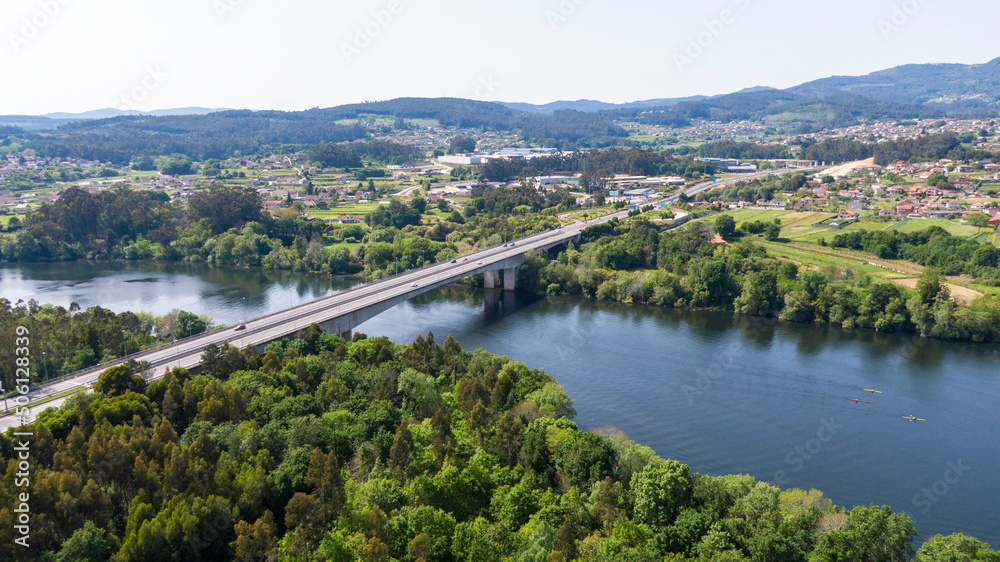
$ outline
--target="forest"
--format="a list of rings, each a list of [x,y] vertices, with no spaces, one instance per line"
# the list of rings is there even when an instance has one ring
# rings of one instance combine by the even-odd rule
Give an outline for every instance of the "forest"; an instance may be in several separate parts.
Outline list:
[[[967,306],[951,300],[940,269],[927,268],[914,290],[877,280],[849,268],[801,269],[794,263],[777,259],[754,241],[753,233],[766,233],[771,225],[761,223],[745,225],[737,229],[732,218],[724,215],[717,219],[716,228],[731,244],[713,245],[709,228],[704,223],[664,234],[647,220],[608,223],[585,230],[580,248],[570,247],[554,256],[534,256],[520,269],[519,288],[547,295],[572,294],[602,300],[670,307],[730,310],[742,315],[770,317],[797,323],[827,323],[848,329],[871,329],[882,333],[903,332],[941,339],[981,342],[1000,342],[1000,298],[984,297]],[[909,250],[929,257],[954,252],[939,232],[930,232],[911,238],[928,242]],[[970,255],[970,264],[989,255],[996,259],[995,246]],[[780,237],[780,230],[765,235],[772,238]]]
[[[17,328],[24,325],[39,343],[41,361],[29,375],[32,384],[59,377],[144,350],[203,333],[214,328],[209,318],[184,311],[174,311],[162,316],[155,316],[151,314],[126,312],[118,314],[98,306],[82,309],[75,304],[67,308],[38,303],[34,301],[14,303],[5,298],[0,298],[0,349],[16,349]],[[7,353],[0,356],[0,379],[5,389],[10,390],[17,371],[14,354]]]
[[[748,476],[706,476],[625,438],[580,430],[570,398],[549,374],[481,350],[469,352],[450,336],[439,345],[431,332],[407,346],[358,333],[348,342],[313,325],[292,339],[269,344],[263,355],[226,346],[206,355],[200,374],[177,369],[150,383],[125,366],[106,370],[91,393],[76,395],[58,411],[45,411],[31,427],[30,545],[27,549],[14,544],[14,507],[18,505],[14,435],[0,435],[0,450],[7,461],[0,483],[0,545],[4,559],[87,562],[226,561],[475,561],[673,561],[901,562],[913,555],[916,530],[908,515],[877,506],[838,508],[819,491],[783,490]],[[972,537],[933,536],[916,552],[917,560],[972,559],[996,562],[1000,555]]]

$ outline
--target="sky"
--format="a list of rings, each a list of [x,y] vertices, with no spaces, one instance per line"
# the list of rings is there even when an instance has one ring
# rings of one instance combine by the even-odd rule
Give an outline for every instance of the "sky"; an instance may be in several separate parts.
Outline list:
[[[1000,56],[1000,48],[990,52],[991,22],[1000,19],[1000,2],[985,0],[407,0],[119,0],[7,0],[0,5],[0,66],[6,74],[0,87],[0,114],[36,115],[51,112],[79,112],[110,107],[141,110],[190,107],[297,110],[409,96],[545,103],[558,100],[594,99],[619,103],[646,99],[723,94],[754,86],[788,87],[832,75],[859,75],[907,63],[983,63]]]

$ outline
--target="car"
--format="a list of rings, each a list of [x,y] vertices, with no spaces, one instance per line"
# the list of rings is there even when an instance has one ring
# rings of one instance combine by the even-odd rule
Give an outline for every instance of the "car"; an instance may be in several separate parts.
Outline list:
[[[449,263],[455,264],[457,263],[457,259],[453,260]]]
[[[411,287],[417,287],[419,286],[417,282],[413,282],[411,285]]]
[[[461,261],[466,262],[468,261],[468,258],[466,258]]]
[[[484,263],[484,262],[480,260],[480,261],[477,262],[478,265],[483,265]]]
[[[246,326],[243,324],[239,325],[233,330],[236,331],[241,331],[246,329]]]
[[[508,247],[508,244],[502,244],[504,245],[501,247],[506,248]]]
[[[510,247],[514,247],[516,245],[513,241],[511,244],[510,242]]]

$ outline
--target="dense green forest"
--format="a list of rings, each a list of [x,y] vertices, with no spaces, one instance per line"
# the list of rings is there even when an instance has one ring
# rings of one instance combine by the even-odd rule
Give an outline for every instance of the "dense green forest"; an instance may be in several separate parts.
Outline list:
[[[54,378],[179,339],[200,334],[213,327],[209,318],[184,311],[175,311],[159,317],[146,313],[115,313],[97,306],[82,310],[74,304],[70,308],[40,305],[36,301],[13,303],[0,297],[0,349],[14,350],[18,326],[25,326],[40,344],[41,360],[29,374],[32,383]],[[0,355],[0,380],[7,391],[13,389],[16,370],[14,353]]]
[[[44,412],[32,427],[29,549],[15,545],[14,506],[18,506],[16,436],[0,435],[0,450],[7,461],[0,483],[0,547],[6,560],[103,561],[430,561],[582,561],[661,560],[813,562],[841,561],[902,562],[913,554],[914,527],[909,517],[885,507],[838,508],[817,491],[783,490],[748,476],[706,477],[623,437],[607,438],[577,428],[571,401],[550,375],[504,357],[465,351],[450,337],[438,345],[432,333],[407,346],[358,334],[349,343],[312,325],[293,340],[270,344],[263,356],[226,347],[206,356],[200,375],[176,369],[150,384],[123,366],[105,371],[92,394],[77,395],[57,411]],[[932,538],[916,553],[922,561],[965,553],[994,562],[999,555],[980,541],[958,535]]]
[[[885,332],[913,332],[925,337],[982,342],[1000,342],[1000,299],[985,297],[967,306],[952,301],[939,269],[927,268],[915,292],[891,283],[879,282],[850,268],[829,268],[821,271],[801,269],[791,262],[778,260],[752,240],[757,233],[777,239],[781,228],[758,221],[737,227],[731,216],[717,218],[716,229],[732,244],[722,245],[710,243],[711,234],[704,223],[664,234],[649,221],[611,222],[584,230],[581,249],[571,247],[550,259],[535,255],[521,268],[518,287],[540,294],[575,294],[603,300],[681,308],[686,307],[732,310],[743,315],[776,317],[790,322],[834,324],[849,329],[862,328]],[[973,264],[996,259],[996,248],[954,238],[939,229],[906,237],[910,245],[900,248],[908,256],[922,256],[931,264],[961,268],[995,276],[995,268]]]

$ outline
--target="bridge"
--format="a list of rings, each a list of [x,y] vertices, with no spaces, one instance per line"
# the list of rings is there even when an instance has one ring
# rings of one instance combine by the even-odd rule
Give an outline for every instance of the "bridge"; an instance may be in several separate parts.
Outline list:
[[[9,397],[8,404],[0,404],[0,432],[35,419],[36,414],[50,407],[58,408],[70,395],[92,388],[103,371],[130,359],[148,362],[153,368],[152,380],[160,378],[168,371],[176,367],[192,370],[199,368],[204,348],[212,344],[220,345],[226,342],[241,348],[252,346],[261,349],[269,343],[291,336],[314,323],[321,326],[328,332],[348,336],[353,329],[382,312],[421,294],[470,276],[483,275],[485,288],[501,288],[505,291],[515,291],[518,269],[526,260],[526,253],[551,248],[572,240],[579,241],[582,231],[589,226],[627,217],[628,210],[589,221],[576,223],[443,262],[430,265],[258,319],[236,326],[197,336],[163,347],[143,352],[75,374],[34,389],[28,395],[31,404],[28,418],[19,418],[13,415],[15,405]]]

